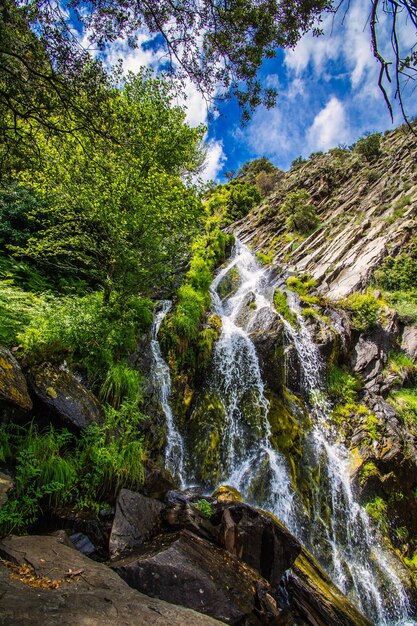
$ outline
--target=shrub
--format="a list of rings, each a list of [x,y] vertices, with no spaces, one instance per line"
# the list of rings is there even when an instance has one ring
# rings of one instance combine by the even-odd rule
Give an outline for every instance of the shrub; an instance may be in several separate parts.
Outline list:
[[[122,403],[126,402],[138,404],[141,398],[141,377],[138,371],[131,368],[125,363],[121,362],[113,365],[109,368],[105,379],[101,387],[99,395],[100,399],[110,404],[116,409],[120,408]]]
[[[32,319],[36,317],[42,304],[42,299],[15,286],[12,280],[0,280],[0,343],[9,346],[18,343],[18,337],[25,327],[31,323]]]
[[[208,519],[212,516],[214,512],[213,509],[212,504],[208,501],[204,499],[199,499],[194,505],[195,508],[200,512],[202,516]]]
[[[366,331],[372,328],[378,321],[380,313],[380,305],[373,295],[366,293],[368,294],[353,293],[339,303],[351,313],[351,320],[353,328],[362,332]]]
[[[107,371],[113,364],[133,350],[143,330],[148,328],[152,320],[151,302],[135,296],[114,301],[107,306],[103,305],[101,293],[94,293],[83,297],[69,296],[45,299],[38,308],[18,337],[24,351],[26,360],[30,362],[69,359],[75,367],[81,367],[86,371],[91,380],[102,379]]]
[[[301,296],[305,296],[309,294],[310,291],[316,287],[317,283],[309,274],[304,274],[302,275],[289,277],[286,282],[286,285],[289,290],[294,292]]]
[[[315,207],[310,201],[311,200],[310,195],[305,189],[302,189],[297,191],[291,192],[286,195],[280,209],[282,214],[286,217],[285,225],[288,230],[298,232],[302,234],[306,234],[317,226],[318,220]]]
[[[391,256],[386,257],[383,263],[374,274],[377,284],[384,289],[391,291],[406,291],[415,289],[417,282],[417,242],[413,241],[407,252],[404,252],[395,258]]]
[[[370,162],[375,160],[381,155],[380,144],[381,137],[380,133],[375,133],[360,139],[356,142],[354,150],[362,156],[366,158],[366,160]]]
[[[329,395],[336,401],[346,403],[354,403],[357,398],[357,393],[361,387],[361,383],[357,378],[346,371],[336,366],[331,366],[328,373],[327,386]]]
[[[385,372],[398,377],[398,382],[402,384],[406,381],[412,381],[416,375],[417,367],[414,362],[413,359],[406,354],[401,352],[390,352],[389,354],[387,363],[385,368]]]

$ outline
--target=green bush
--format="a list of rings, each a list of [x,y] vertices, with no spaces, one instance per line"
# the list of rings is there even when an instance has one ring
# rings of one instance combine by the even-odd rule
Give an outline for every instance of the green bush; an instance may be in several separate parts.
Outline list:
[[[138,489],[144,481],[144,463],[146,455],[139,432],[139,424],[142,418],[136,403],[125,402],[118,410],[108,406],[103,424],[94,424],[85,429],[78,439],[66,430],[58,431],[51,426],[43,433],[31,424],[27,430],[11,424],[0,427],[0,459],[15,467],[16,486],[0,512],[0,534],[16,531],[21,532],[37,521],[46,509],[70,505],[80,508],[91,508],[98,511],[103,501],[113,501],[121,487]]]
[[[357,398],[357,393],[361,387],[361,383],[357,378],[346,371],[336,366],[332,366],[329,370],[327,380],[328,393],[335,401],[345,403],[354,403]]]
[[[286,281],[286,285],[289,290],[294,292],[301,296],[306,296],[312,290],[317,286],[317,282],[308,274],[304,274],[302,275],[289,277]]]
[[[374,274],[375,279],[378,286],[389,291],[402,291],[415,290],[417,283],[417,242],[413,241],[408,250],[396,257],[388,256],[383,263]]]
[[[368,294],[353,293],[339,303],[351,313],[351,320],[353,328],[362,332],[367,331],[377,324],[380,314],[380,304],[373,295],[366,293]]]
[[[124,362],[120,362],[111,366],[107,373],[106,377],[100,389],[99,396],[101,400],[110,404],[116,409],[119,409],[122,403],[126,402],[138,404],[142,397],[141,390],[142,380],[139,372],[131,368]]]
[[[285,225],[288,230],[305,234],[314,229],[318,223],[318,218],[316,213],[316,209],[312,203],[310,195],[304,188],[297,191],[291,192],[286,195],[280,209],[281,213],[286,217]]]
[[[213,509],[212,504],[208,501],[204,499],[199,499],[194,505],[195,508],[200,512],[202,516],[208,519],[211,518],[214,512]]]
[[[37,317],[42,306],[43,302],[40,297],[25,291],[15,286],[12,280],[0,280],[0,343],[9,346],[17,344],[19,335],[23,332],[26,326],[31,324],[32,320]]]
[[[119,299],[115,298],[107,307],[103,305],[101,293],[93,293],[83,297],[69,296],[61,298],[50,298],[43,300],[38,308],[18,337],[27,361],[32,362],[48,360],[61,360],[66,357],[75,367],[84,368],[91,380],[102,380],[108,370],[113,364],[133,350],[142,332],[149,327],[152,320],[151,302],[138,297]]]
[[[377,159],[381,154],[380,145],[381,141],[381,137],[380,133],[375,133],[360,139],[356,142],[354,150],[362,156],[366,158],[367,161],[371,162]]]

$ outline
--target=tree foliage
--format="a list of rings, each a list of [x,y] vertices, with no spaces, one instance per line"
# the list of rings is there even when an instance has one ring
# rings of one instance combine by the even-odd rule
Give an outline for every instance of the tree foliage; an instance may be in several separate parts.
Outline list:
[[[318,219],[314,205],[311,202],[310,194],[304,189],[300,189],[300,190],[288,193],[285,198],[280,210],[282,214],[286,217],[286,228],[289,230],[298,232],[302,234],[308,233],[311,230],[317,225]]]
[[[204,129],[192,129],[184,123],[184,113],[179,107],[170,107],[170,88],[164,81],[153,79],[146,73],[129,79],[124,89],[112,103],[113,127],[116,142],[100,137],[91,138],[88,134],[82,136],[82,144],[71,134],[64,139],[38,136],[46,162],[34,175],[32,171],[20,173],[20,181],[43,202],[34,203],[26,217],[32,232],[23,245],[8,245],[12,253],[31,259],[49,270],[70,273],[87,278],[93,286],[102,288],[108,301],[111,290],[145,292],[172,281],[198,223],[201,212],[200,203],[192,186],[184,181],[185,174],[197,169],[201,160],[200,143]]]

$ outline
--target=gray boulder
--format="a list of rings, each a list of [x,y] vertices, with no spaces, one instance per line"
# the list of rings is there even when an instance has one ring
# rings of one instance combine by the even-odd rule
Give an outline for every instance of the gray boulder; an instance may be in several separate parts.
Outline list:
[[[157,500],[142,495],[142,494],[125,489],[122,489],[117,500],[116,510],[109,541],[109,548],[110,558],[114,559],[138,547],[161,531],[161,519],[160,515],[164,505]]]

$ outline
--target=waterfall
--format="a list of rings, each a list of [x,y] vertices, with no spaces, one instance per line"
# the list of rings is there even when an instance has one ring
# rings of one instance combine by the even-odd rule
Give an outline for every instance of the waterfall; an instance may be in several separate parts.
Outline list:
[[[324,365],[317,347],[313,342],[294,299],[290,304],[297,315],[297,330],[284,320],[287,337],[297,351],[301,367],[302,386],[309,398],[313,428],[309,436],[316,464],[323,469],[324,475],[319,485],[319,490],[313,502],[313,517],[317,523],[310,525],[309,532],[302,537],[308,548],[314,553],[314,546],[323,546],[323,541],[330,547],[331,561],[327,568],[334,582],[343,592],[354,596],[360,609],[380,625],[392,624],[408,618],[409,604],[400,580],[395,572],[395,566],[392,555],[383,547],[376,531],[371,530],[370,521],[364,509],[356,502],[351,488],[349,471],[350,455],[345,446],[337,441],[330,419],[331,406],[326,398],[323,383]],[[330,508],[330,514],[326,523],[322,518],[322,506],[324,502]],[[401,623],[414,623],[410,621]]]
[[[165,466],[171,472],[173,476],[177,476],[182,486],[184,486],[184,441],[176,426],[169,400],[171,392],[171,380],[169,367],[162,357],[160,345],[157,337],[162,321],[171,308],[172,305],[170,301],[163,301],[161,308],[155,315],[151,331],[151,351],[153,359],[153,366],[152,373],[154,386],[158,393],[160,403],[166,420],[167,436],[167,442],[165,452]]]
[[[264,309],[273,309],[273,295],[276,283],[269,279],[267,270],[259,264],[247,247],[237,241],[230,260],[215,278],[211,286],[213,309],[222,319],[222,332],[214,348],[212,373],[208,383],[219,399],[225,415],[221,449],[222,474],[221,481],[237,488],[247,500],[275,514],[316,557],[339,587],[352,598],[363,612],[379,626],[417,626],[417,622],[410,618],[408,600],[395,570],[394,556],[384,548],[365,511],[356,501],[350,483],[349,469],[350,453],[337,439],[330,422],[331,406],[326,397],[324,385],[324,364],[304,322],[295,298],[288,300],[299,321],[296,330],[283,319],[287,341],[297,353],[301,369],[301,387],[305,396],[312,424],[311,430],[305,435],[303,461],[319,474],[318,487],[312,498],[311,518],[306,524],[306,512],[293,486],[286,458],[271,445],[271,430],[268,419],[269,405],[255,347],[250,335],[255,320]],[[176,427],[169,401],[171,383],[168,366],[162,358],[157,336],[161,322],[171,306],[169,302],[164,302],[154,321],[151,344],[154,361],[154,376],[167,426],[166,466],[179,477],[183,485],[193,480],[190,449],[186,465],[184,442]],[[237,278],[235,288],[222,299],[218,292],[221,282],[232,270]]]
[[[253,298],[250,311],[256,312],[269,303],[264,293],[267,287],[264,277],[264,269],[260,267],[247,247],[237,242],[229,263],[217,276],[211,286],[213,308],[222,319],[222,333],[214,349],[213,362],[214,375],[211,384],[217,392],[225,413],[225,425],[223,455],[223,481],[233,485],[249,500],[256,501],[256,494],[263,490],[262,506],[272,511],[279,509],[281,519],[291,530],[294,525],[294,493],[285,460],[270,444],[270,427],[267,417],[269,404],[264,392],[264,385],[254,344],[249,338],[250,320],[243,319],[242,310],[248,297]],[[233,267],[238,272],[239,284],[236,293],[222,301],[218,294],[217,289],[222,280]]]
[[[384,548],[365,511],[355,500],[350,483],[349,467],[350,453],[337,439],[330,424],[331,407],[324,390],[324,366],[318,349],[312,340],[295,300],[289,302],[298,319],[297,330],[284,320],[286,336],[297,352],[301,367],[301,385],[306,398],[313,426],[306,438],[304,448],[309,451],[309,463],[320,470],[319,488],[313,499],[311,521],[306,525],[304,512],[293,487],[284,457],[271,446],[268,405],[255,347],[248,334],[257,313],[264,307],[272,308],[274,286],[267,278],[267,270],[259,264],[246,246],[237,241],[231,260],[212,282],[211,291],[214,311],[222,318],[222,333],[215,347],[212,385],[220,397],[226,417],[223,456],[225,482],[235,486],[248,499],[276,514],[307,547],[328,571],[334,582],[358,604],[359,608],[379,626],[417,624],[409,618],[409,604],[400,580],[395,572],[394,556]],[[233,267],[239,278],[237,290],[222,300],[218,292],[219,285]]]

